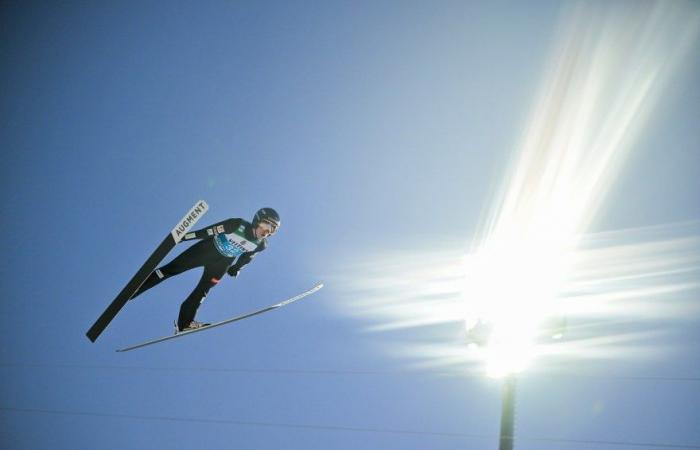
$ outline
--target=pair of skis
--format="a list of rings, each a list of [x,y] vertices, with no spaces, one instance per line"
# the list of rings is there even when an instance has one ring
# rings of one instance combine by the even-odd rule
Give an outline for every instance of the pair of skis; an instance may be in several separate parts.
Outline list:
[[[151,340],[138,344],[115,350],[118,352],[124,352],[140,348],[180,337],[207,330],[227,324],[245,319],[280,308],[303,298],[316,292],[322,288],[323,284],[319,283],[311,289],[296,296],[270,306],[263,308],[238,316],[218,322],[212,323],[198,328],[185,330],[171,335]]]
[[[119,312],[165,257],[183,238],[195,224],[208,210],[208,204],[204,201],[199,201],[166,237],[132,278],[87,332],[87,337],[93,342],[97,339]],[[194,329],[189,330],[117,350],[119,353],[139,348],[213,328],[257,315],[280,308],[312,294],[322,288],[324,284],[318,284],[311,289],[294,297],[264,308],[242,315]]]

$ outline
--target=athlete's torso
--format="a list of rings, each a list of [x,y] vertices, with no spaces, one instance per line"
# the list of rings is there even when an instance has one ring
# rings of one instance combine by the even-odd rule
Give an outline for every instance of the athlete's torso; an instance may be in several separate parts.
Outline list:
[[[264,240],[255,238],[251,224],[245,221],[241,220],[239,226],[230,233],[225,233],[223,225],[216,227],[214,231],[213,241],[218,252],[224,256],[235,258],[245,253],[260,251],[264,246]]]

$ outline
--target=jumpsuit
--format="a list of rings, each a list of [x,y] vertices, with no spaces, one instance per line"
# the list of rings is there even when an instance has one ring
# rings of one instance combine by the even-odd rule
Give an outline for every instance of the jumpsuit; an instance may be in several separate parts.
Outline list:
[[[194,289],[181,305],[177,322],[177,326],[179,330],[189,327],[190,323],[194,320],[199,307],[206,297],[210,289],[217,285],[226,272],[235,277],[241,268],[250,262],[256,254],[264,250],[268,244],[266,239],[255,239],[252,224],[242,219],[235,218],[226,220],[187,234],[182,241],[201,239],[165,265],[154,270],[131,299],[135,298],[166,279],[197,267],[204,267],[203,274]]]

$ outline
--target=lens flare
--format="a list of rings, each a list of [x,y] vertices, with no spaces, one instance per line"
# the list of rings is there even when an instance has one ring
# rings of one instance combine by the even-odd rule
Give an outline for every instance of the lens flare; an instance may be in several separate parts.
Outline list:
[[[485,318],[494,325],[487,365],[504,374],[522,369],[531,358],[538,326],[548,315],[553,303],[561,294],[563,284],[573,276],[571,263],[581,237],[600,210],[614,181],[618,176],[672,71],[698,34],[698,10],[688,16],[682,7],[669,7],[668,3],[636,4],[626,3],[621,6],[598,8],[585,3],[577,5],[564,22],[561,36],[550,67],[511,169],[512,176],[505,180],[502,201],[495,203],[482,241],[477,248],[473,268],[467,271],[466,298],[477,298],[489,306]]]
[[[476,339],[487,343],[478,356],[484,357],[489,374],[504,375],[522,370],[536,357],[543,324],[560,315],[564,299],[587,299],[578,312],[601,306],[601,314],[613,314],[616,295],[625,298],[625,312],[650,291],[661,292],[695,289],[695,283],[656,276],[657,286],[641,286],[642,281],[651,278],[648,269],[664,263],[673,271],[697,270],[697,260],[680,258],[684,251],[665,240],[622,247],[611,241],[603,248],[593,248],[583,239],[602,207],[672,76],[691,49],[697,50],[697,38],[700,27],[700,10],[682,2],[619,2],[614,4],[581,2],[565,12],[551,60],[499,193],[495,194],[490,213],[485,217],[473,250],[465,257],[449,254],[403,255],[387,260],[362,276],[367,302],[359,306],[379,320],[374,330],[393,330],[440,324],[461,320]],[[431,352],[434,358],[450,364],[465,354],[438,344],[411,345],[407,353]],[[639,256],[650,244],[668,250],[666,258]],[[637,284],[633,287],[616,279],[629,270]],[[410,264],[419,259],[421,269],[413,271]],[[691,234],[682,238],[697,243],[697,235]],[[580,292],[584,285],[590,292]]]

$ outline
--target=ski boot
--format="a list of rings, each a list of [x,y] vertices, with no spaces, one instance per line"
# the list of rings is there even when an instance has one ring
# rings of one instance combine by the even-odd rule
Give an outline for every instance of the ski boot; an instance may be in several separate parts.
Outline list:
[[[197,329],[210,325],[210,323],[205,323],[192,320],[188,326],[181,329],[178,326],[177,321],[174,321],[175,334],[177,334],[181,332],[194,330]]]

